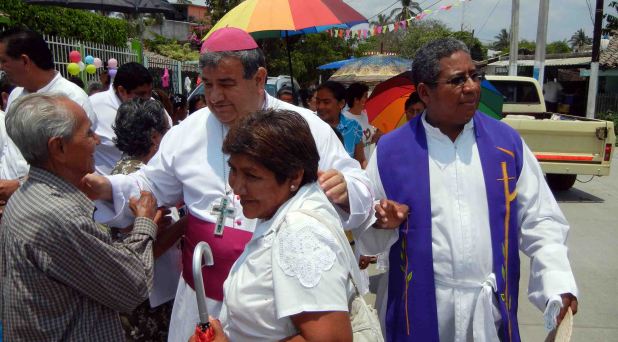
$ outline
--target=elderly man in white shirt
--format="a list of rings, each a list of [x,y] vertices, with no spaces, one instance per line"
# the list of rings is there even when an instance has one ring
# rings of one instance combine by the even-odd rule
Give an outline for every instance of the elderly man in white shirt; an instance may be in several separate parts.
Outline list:
[[[519,274],[519,249],[531,258],[529,298],[545,315],[550,325],[558,324],[568,309],[577,312],[577,288],[567,255],[566,239],[569,227],[545,181],[538,163],[526,145],[512,128],[477,111],[482,76],[475,68],[466,45],[452,38],[434,41],[421,48],[414,59],[413,74],[420,97],[427,106],[425,112],[397,130],[382,137],[367,169],[368,175],[375,185],[376,197],[382,201],[375,207],[378,220],[357,239],[357,246],[368,254],[390,249],[387,310],[381,313],[388,341],[519,341],[517,314]]]
[[[6,111],[8,112],[12,102],[22,96],[32,93],[55,92],[63,93],[83,108],[92,122],[92,109],[87,95],[84,90],[61,76],[54,68],[53,56],[47,44],[41,35],[34,31],[19,29],[14,29],[0,33],[0,69],[4,71],[12,83],[17,86],[11,93],[7,102]],[[3,149],[0,171],[0,199],[7,200],[28,174],[29,166],[14,143],[10,139],[3,130],[1,133],[5,142],[1,148]]]
[[[246,219],[243,215],[240,202],[228,183],[229,172],[228,156],[222,152],[222,144],[230,126],[240,118],[260,109],[286,109],[298,112],[308,122],[320,156],[318,182],[337,210],[345,228],[355,228],[368,219],[373,200],[368,179],[358,163],[348,156],[332,129],[310,111],[278,100],[268,95],[264,89],[267,74],[263,54],[251,36],[244,31],[233,28],[224,28],[215,32],[205,41],[200,63],[208,107],[196,112],[169,131],[162,141],[159,150],[146,166],[132,175],[104,177],[92,175],[85,178],[94,196],[107,200],[113,200],[114,210],[98,210],[97,217],[111,223],[131,221],[126,200],[141,189],[151,189],[161,205],[172,205],[183,199],[189,210],[189,223],[183,243],[183,276],[180,280],[173,309],[169,341],[187,341],[199,319],[191,271],[191,260],[194,246],[201,241],[208,241],[213,251],[214,265],[203,268],[208,311],[216,317],[219,313],[223,296],[223,284],[234,261],[239,257],[255,229],[255,220]]]

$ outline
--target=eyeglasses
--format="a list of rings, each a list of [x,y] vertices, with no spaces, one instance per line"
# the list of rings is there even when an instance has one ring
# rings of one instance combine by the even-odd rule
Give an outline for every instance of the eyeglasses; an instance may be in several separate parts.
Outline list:
[[[463,87],[469,78],[475,83],[479,83],[485,78],[485,74],[480,72],[475,72],[469,75],[465,74],[456,76],[448,80],[443,81],[425,82],[431,84],[448,84],[454,87]]]

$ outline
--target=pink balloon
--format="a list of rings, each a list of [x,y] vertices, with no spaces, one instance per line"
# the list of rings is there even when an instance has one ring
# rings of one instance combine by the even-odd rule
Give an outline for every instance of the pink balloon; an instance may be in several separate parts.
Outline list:
[[[118,69],[108,69],[108,73],[109,77],[114,78],[116,76],[117,70]]]
[[[81,55],[79,51],[74,50],[69,53],[69,58],[70,62],[77,63],[79,63],[81,60]]]
[[[99,58],[94,58],[94,62],[93,63],[95,67],[95,68],[99,68],[102,67],[103,64],[101,59]]]
[[[117,68],[118,64],[118,61],[114,58],[110,58],[108,61],[108,68],[114,69]]]

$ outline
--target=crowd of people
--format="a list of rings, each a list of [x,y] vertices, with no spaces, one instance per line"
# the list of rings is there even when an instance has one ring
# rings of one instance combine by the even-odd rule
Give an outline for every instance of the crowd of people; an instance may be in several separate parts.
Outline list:
[[[481,78],[464,43],[449,37],[428,43],[417,52],[412,69],[416,89],[402,109],[409,122],[388,134],[371,126],[364,108],[371,88],[358,82],[347,86],[329,80],[299,94],[303,107],[294,105],[295,91],[283,87],[274,98],[265,91],[267,75],[265,56],[251,36],[236,28],[221,28],[205,40],[199,62],[204,93],[190,99],[153,90],[153,79],[147,69],[138,63],[123,63],[109,84],[90,94],[55,71],[51,52],[40,34],[21,28],[0,33],[0,99],[4,112],[0,121],[0,201],[5,205],[0,224],[0,316],[6,341],[190,341],[199,320],[195,281],[203,282],[215,341],[352,341],[355,335],[351,303],[368,289],[356,275],[377,259],[387,271],[380,278],[376,305],[380,322],[374,341],[520,341],[517,316],[520,250],[531,258],[529,298],[555,326],[570,308],[576,314],[578,289],[568,260],[566,242],[569,226],[546,183],[536,159],[514,129],[477,111]],[[203,267],[201,280],[192,278],[193,250],[200,241],[210,244],[214,265]],[[352,233],[354,252],[344,233]]]

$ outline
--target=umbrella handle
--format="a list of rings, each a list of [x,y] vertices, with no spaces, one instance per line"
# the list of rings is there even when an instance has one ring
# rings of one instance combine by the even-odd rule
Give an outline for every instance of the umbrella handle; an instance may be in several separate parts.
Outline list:
[[[206,304],[206,299],[202,274],[202,262],[204,261],[205,265],[209,266],[213,266],[213,258],[211,249],[207,242],[202,241],[198,243],[194,250],[192,265],[193,276],[198,308],[200,323],[208,323],[209,321],[208,312]]]

